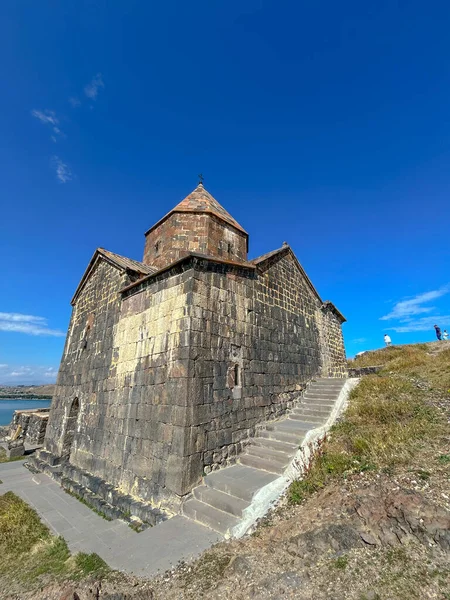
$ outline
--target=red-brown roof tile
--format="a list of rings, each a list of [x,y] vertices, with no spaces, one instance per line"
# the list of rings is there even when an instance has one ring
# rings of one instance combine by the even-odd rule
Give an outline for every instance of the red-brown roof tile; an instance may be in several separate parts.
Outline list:
[[[242,227],[219,203],[204,187],[201,183],[193,191],[159,221],[146,232],[147,234],[167,218],[171,214],[175,212],[191,212],[196,213],[203,212],[212,214],[231,225],[248,236],[247,232]]]

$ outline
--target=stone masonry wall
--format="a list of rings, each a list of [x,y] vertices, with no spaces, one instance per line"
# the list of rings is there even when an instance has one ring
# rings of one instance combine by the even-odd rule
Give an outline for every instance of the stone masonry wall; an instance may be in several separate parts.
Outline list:
[[[146,264],[159,268],[169,265],[185,255],[190,251],[195,251],[206,254],[207,250],[208,220],[208,215],[204,214],[199,215],[195,214],[173,213],[164,221],[158,226],[151,230],[146,237],[143,261]]]
[[[191,395],[194,400],[192,423],[196,433],[192,440],[191,452],[203,447],[203,465],[206,472],[231,460],[242,448],[242,443],[253,434],[257,425],[284,412],[311,378],[321,374],[322,360],[319,336],[320,302],[289,256],[267,262],[262,273],[199,261],[194,274],[194,290],[189,303],[191,316],[191,350],[195,352],[195,376],[191,381],[193,388]]]
[[[96,266],[76,300],[51,409],[44,447],[53,455],[70,457],[70,464],[113,484],[122,492],[155,503],[174,504],[198,483],[203,473],[231,461],[258,424],[283,413],[311,378],[322,374],[325,363],[330,373],[339,373],[342,352],[340,324],[333,312],[326,310],[287,250],[257,266],[244,267],[192,257],[120,294],[120,290],[130,283],[128,275],[102,260]]]
[[[105,419],[108,411],[106,397],[111,388],[110,380],[113,349],[113,332],[119,318],[121,302],[118,292],[128,281],[126,274],[104,261],[100,261],[86,283],[73,309],[50,412],[45,441],[45,448],[57,456],[62,456],[66,428],[73,402],[78,398],[80,405],[80,415],[75,418],[76,429],[80,433],[74,439],[71,456],[80,464],[92,466],[93,457],[92,446],[103,444]]]
[[[116,353],[114,359],[117,376],[116,381],[120,394],[114,399],[116,431],[111,433],[111,447],[126,448],[126,452],[112,451],[111,459],[117,471],[115,480],[119,479],[119,489],[156,503],[163,499],[167,502],[190,491],[192,466],[195,457],[185,455],[185,440],[188,435],[187,415],[188,393],[188,379],[190,372],[189,340],[190,320],[187,311],[187,290],[192,275],[188,265],[181,265],[155,279],[136,293],[124,298],[121,316],[114,342]]]
[[[247,254],[247,243],[245,235],[214,216],[207,213],[200,214],[194,213],[174,213],[147,234],[146,239],[143,262],[154,267],[161,268],[166,266],[187,255],[188,252],[194,252],[230,260],[245,261]]]
[[[342,331],[342,325],[339,319],[333,311],[325,306],[322,310],[321,328],[322,328],[324,370],[323,375],[326,377],[346,377],[348,374],[343,336]]]
[[[244,234],[212,215],[209,215],[209,226],[207,250],[207,255],[233,261],[243,262],[247,260],[247,238]]]
[[[57,456],[64,454],[68,430],[74,431],[70,457],[71,464],[115,485],[120,491],[157,504],[164,498],[167,502],[190,491],[191,456],[183,462],[185,454],[187,386],[188,365],[185,359],[189,342],[189,319],[186,315],[186,300],[185,283],[191,277],[181,266],[161,278],[155,278],[142,292],[122,299],[118,292],[128,283],[123,274],[105,263],[100,263],[97,271],[90,277],[75,306],[59,374],[44,448]],[[70,410],[75,397],[80,403],[79,413],[73,424]],[[86,323],[91,323],[86,348],[84,344]]]

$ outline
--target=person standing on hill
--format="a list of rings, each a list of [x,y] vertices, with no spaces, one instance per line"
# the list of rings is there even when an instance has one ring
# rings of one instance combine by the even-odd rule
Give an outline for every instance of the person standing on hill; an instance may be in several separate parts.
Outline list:
[[[439,326],[435,325],[434,326],[437,338],[440,341],[442,338],[441,330]]]
[[[390,346],[391,344],[391,339],[389,335],[387,334],[385,334],[384,337],[384,341],[386,346]]]
[[[443,335],[442,336],[443,340],[448,340],[449,335],[447,331],[447,330],[444,329]]]

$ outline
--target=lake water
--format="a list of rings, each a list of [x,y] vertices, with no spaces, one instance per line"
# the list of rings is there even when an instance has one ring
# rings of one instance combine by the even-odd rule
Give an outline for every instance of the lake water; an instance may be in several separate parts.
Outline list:
[[[37,400],[29,399],[26,400],[22,399],[4,399],[0,398],[0,425],[8,425],[11,421],[15,410],[25,409],[48,408],[51,403],[50,399],[43,400],[35,399]]]

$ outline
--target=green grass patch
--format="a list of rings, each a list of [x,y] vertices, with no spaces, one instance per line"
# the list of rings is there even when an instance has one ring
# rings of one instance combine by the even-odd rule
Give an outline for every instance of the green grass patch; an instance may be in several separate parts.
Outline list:
[[[88,507],[91,510],[106,521],[112,521],[112,518],[111,518],[101,511],[97,509],[90,503],[82,497],[75,493],[65,488],[63,488],[65,492],[66,493],[76,499],[81,503]]]
[[[409,464],[414,455],[431,442],[439,439],[450,432],[444,416],[427,401],[427,392],[415,386],[415,378],[424,379],[433,387],[437,385],[436,373],[450,373],[450,351],[444,351],[430,358],[425,347],[389,348],[374,354],[381,354],[386,362],[384,369],[379,374],[365,377],[350,394],[349,404],[343,419],[331,429],[328,438],[318,449],[310,467],[301,481],[294,481],[289,488],[288,497],[291,504],[298,504],[313,492],[317,491],[332,481],[355,473],[373,470],[379,470],[392,475],[398,466]],[[416,475],[424,481],[430,477],[429,471],[418,470]],[[447,464],[447,455],[441,455],[438,461],[442,464]],[[441,391],[447,386],[441,382],[439,386]],[[427,381],[428,369],[432,371]]]
[[[335,559],[332,564],[334,568],[343,570],[347,567],[348,563],[348,556],[344,555],[342,555]]]
[[[37,513],[22,500],[10,491],[0,497],[0,584],[5,590],[9,581],[22,584],[25,588],[35,586],[43,576],[52,576],[52,579],[70,579],[77,580],[89,574],[100,576],[106,574],[109,570],[106,564],[98,555],[80,553],[72,556],[63,537],[54,537],[45,525],[41,522]]]
[[[88,575],[95,574],[97,577],[101,574],[105,574],[109,571],[109,567],[101,557],[94,553],[89,554],[85,553],[77,553],[74,558],[76,568],[78,572],[79,576],[83,577]]]

